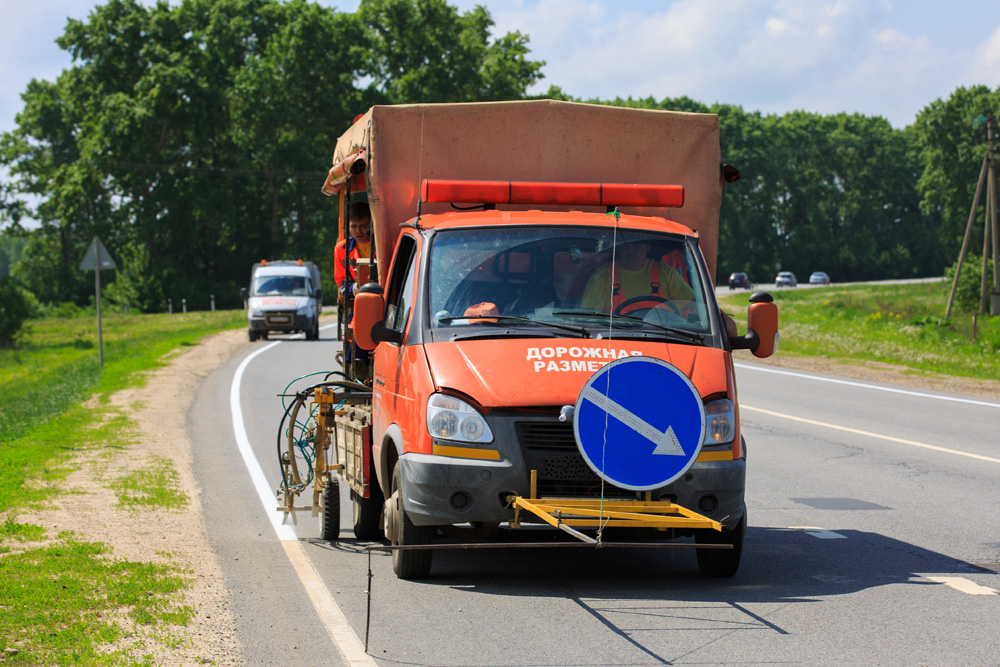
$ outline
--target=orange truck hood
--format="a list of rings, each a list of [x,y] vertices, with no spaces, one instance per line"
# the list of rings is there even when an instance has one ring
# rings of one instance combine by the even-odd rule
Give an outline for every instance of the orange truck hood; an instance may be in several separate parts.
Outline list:
[[[582,386],[603,364],[624,356],[646,356],[666,360],[687,375],[703,397],[718,393],[729,393],[726,351],[718,349],[674,344],[632,341],[602,341],[546,338],[542,339],[499,339],[430,343],[424,346],[434,383],[438,389],[452,389],[468,395],[485,408],[574,405]]]

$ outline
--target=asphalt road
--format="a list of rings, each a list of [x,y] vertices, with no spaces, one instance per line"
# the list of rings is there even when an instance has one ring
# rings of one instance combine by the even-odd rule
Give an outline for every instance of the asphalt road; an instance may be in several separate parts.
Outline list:
[[[234,404],[245,425],[246,449],[259,463],[269,489],[277,487],[276,435],[283,409],[278,395],[294,377],[332,368],[337,345],[326,329],[318,342],[257,343],[206,378],[188,415],[209,535],[223,565],[247,665],[637,665],[767,663],[828,664],[996,664],[1000,619],[1000,440],[996,435],[1000,402],[849,380],[741,363],[737,370],[744,432],[748,442],[748,530],[742,568],[733,580],[702,578],[691,550],[559,549],[448,551],[436,553],[431,578],[413,583],[395,579],[387,553],[367,553],[351,532],[350,504],[342,487],[342,540],[332,544],[318,540],[318,520],[300,512],[294,534],[278,526],[251,477],[232,416]],[[349,635],[346,658],[332,637]],[[368,655],[362,653],[367,629]]]

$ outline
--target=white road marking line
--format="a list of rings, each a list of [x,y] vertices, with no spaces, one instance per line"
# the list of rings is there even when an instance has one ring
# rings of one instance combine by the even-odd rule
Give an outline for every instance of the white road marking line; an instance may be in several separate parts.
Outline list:
[[[261,467],[253,452],[248,439],[239,399],[241,381],[246,368],[255,357],[281,343],[276,341],[253,352],[242,361],[234,375],[230,392],[230,404],[236,441],[266,515],[275,531],[294,570],[333,641],[349,665],[373,667],[377,664],[364,650],[363,644],[353,630],[316,570],[303,550],[293,527],[281,523],[283,514],[276,509],[278,500],[268,484]]]
[[[253,452],[246,433],[240,402],[240,387],[242,378],[246,368],[255,357],[281,343],[281,341],[275,341],[253,352],[244,359],[236,370],[231,386],[230,395],[230,404],[234,430],[237,445],[267,516],[280,540],[298,540],[297,536],[292,526],[281,524],[283,514],[275,510],[278,502],[274,490],[270,488],[260,465]]]
[[[809,424],[852,433],[865,436],[894,442],[945,453],[996,463],[1000,463],[1000,458],[996,458],[927,444],[847,427],[803,418],[749,406],[741,403],[740,409],[769,415]]]
[[[967,579],[959,577],[937,577],[927,576],[926,579],[943,584],[961,592],[971,595],[997,595],[998,591],[994,589],[977,584]]]
[[[788,529],[803,531],[812,536],[821,539],[847,539],[846,536],[833,531],[817,527],[796,526],[792,526]]]
[[[353,630],[298,541],[283,540],[281,543],[288,557],[305,588],[308,595],[328,632],[349,665],[371,667],[376,665],[375,661],[365,652],[363,643]]]
[[[996,408],[1000,408],[1000,403],[946,396],[893,388],[846,380],[831,378],[821,377],[804,373],[775,369],[758,364],[734,363],[734,367],[744,369],[797,377],[818,381],[859,387],[894,393],[898,393],[912,396],[979,405]]]

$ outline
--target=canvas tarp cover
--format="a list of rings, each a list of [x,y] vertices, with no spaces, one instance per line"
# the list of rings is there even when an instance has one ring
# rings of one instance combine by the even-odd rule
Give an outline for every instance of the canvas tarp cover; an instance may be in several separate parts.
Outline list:
[[[428,179],[659,184],[680,184],[686,189],[683,208],[621,208],[620,212],[663,217],[683,224],[699,232],[702,251],[714,276],[722,189],[719,126],[716,115],[633,109],[547,100],[510,102],[373,106],[339,138],[333,159],[335,165],[361,147],[366,148],[368,197],[371,208],[377,257],[389,258],[401,224],[416,216],[420,181]],[[423,203],[421,214],[451,211],[449,203]],[[541,208],[537,206],[500,205],[499,209]]]

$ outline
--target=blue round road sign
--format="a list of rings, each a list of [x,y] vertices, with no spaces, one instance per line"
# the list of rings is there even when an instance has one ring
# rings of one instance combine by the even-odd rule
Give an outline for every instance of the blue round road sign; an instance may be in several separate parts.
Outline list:
[[[694,462],[701,450],[705,426],[704,407],[697,389],[680,370],[664,361],[649,357],[631,357],[617,360],[603,367],[586,382],[577,400],[574,415],[574,433],[579,450],[589,467],[606,481],[624,489],[640,491],[662,487],[680,477]]]

